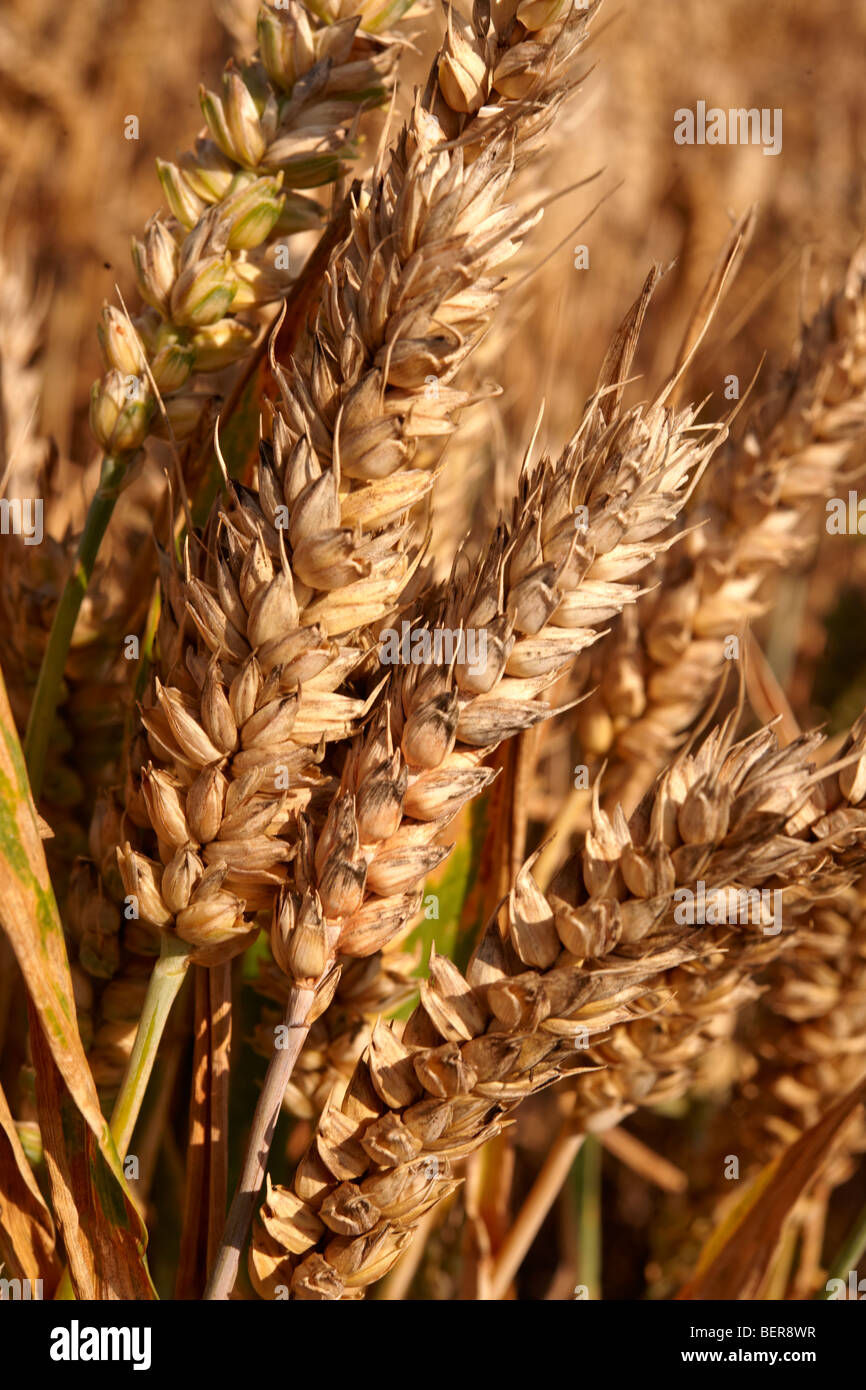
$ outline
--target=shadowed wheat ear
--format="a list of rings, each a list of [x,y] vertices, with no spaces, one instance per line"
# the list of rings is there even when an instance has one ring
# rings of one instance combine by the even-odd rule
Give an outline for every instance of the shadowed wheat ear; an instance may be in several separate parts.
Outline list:
[[[536,889],[527,865],[509,895],[504,933],[492,922],[463,977],[454,965],[434,952],[418,1009],[404,1027],[378,1025],[341,1103],[327,1106],[290,1189],[269,1186],[250,1249],[250,1276],[261,1295],[321,1299],[357,1298],[396,1261],[421,1215],[453,1187],[451,1164],[494,1136],[519,1101],[572,1069],[593,1069],[576,1080],[580,1117],[596,1129],[614,1123],[637,1104],[684,1087],[708,1036],[698,1037],[721,991],[732,1010],[752,997],[749,974],[780,948],[778,937],[763,935],[764,920],[736,929],[678,927],[672,915],[677,889],[781,886],[790,916],[806,910],[812,897],[845,879],[809,794],[815,781],[809,758],[821,739],[808,735],[781,751],[770,729],[731,746],[731,720],[692,756],[683,756],[666,772],[653,796],[628,826],[621,812],[610,818],[596,805],[592,832],[547,899]],[[846,852],[863,861],[862,833]]]
[[[803,523],[816,506],[846,484],[859,459],[866,403],[866,248],[860,247],[852,259],[844,288],[825,302],[804,332],[796,364],[754,414],[743,439],[721,457],[711,483],[683,519],[689,524],[702,523],[663,567],[664,583],[641,604],[640,636],[616,648],[602,649],[592,679],[599,693],[578,718],[585,753],[614,758],[620,791],[625,778],[633,774],[636,788],[646,784],[681,740],[684,732],[710,701],[724,667],[724,640],[767,609],[767,585],[810,547]]]
[[[864,985],[866,981],[866,923],[864,919],[864,878],[815,907],[762,977],[766,991],[754,1030],[737,1039],[742,1050],[737,1087],[722,1124],[713,1124],[713,1142],[702,1202],[713,1230],[724,1220],[731,1203],[730,1181],[718,1181],[731,1148],[731,1112],[735,1113],[742,1178],[747,1181],[809,1129],[862,1078],[866,1064]],[[800,1254],[786,1286],[786,1298],[811,1297],[829,1272],[820,1254],[830,1201],[836,1188],[851,1180],[866,1146],[866,1126],[861,1115],[839,1141],[808,1197],[791,1212],[791,1230],[800,1236]],[[843,1263],[843,1277],[852,1262]]]
[[[792,941],[791,947],[768,973],[765,1004],[777,1018],[776,1028],[768,1028],[762,1039],[762,1065],[751,1082],[753,1125],[763,1155],[772,1155],[816,1122],[825,1108],[849,1089],[863,1070],[866,1041],[863,1036],[866,923],[864,916],[864,880],[862,876],[828,902],[819,904]],[[826,784],[826,804],[814,830],[833,837],[850,834],[854,856],[852,875],[857,872],[857,847],[866,827],[863,766],[857,761],[848,764]],[[839,754],[840,760],[857,753],[866,743],[866,718],[860,717]],[[844,1155],[865,1145],[862,1125],[846,1140]],[[834,1182],[845,1181],[851,1170],[844,1160],[832,1172]]]
[[[763,1002],[752,1027],[738,1039],[742,1058],[735,1095],[713,1128],[712,1157],[703,1186],[704,1205],[713,1230],[725,1219],[731,1203],[730,1183],[717,1181],[731,1147],[731,1115],[736,1115],[738,1147],[746,1180],[820,1121],[823,1115],[862,1078],[864,1070],[866,1005],[866,920],[864,916],[864,878],[858,856],[866,820],[862,802],[864,766],[860,757],[823,783],[824,815],[811,826],[812,833],[840,835],[853,831],[851,873],[855,880],[825,900],[818,899],[785,938],[785,948],[761,975]],[[861,1116],[839,1142],[808,1199],[792,1212],[791,1229],[799,1233],[801,1245],[796,1271],[787,1284],[786,1298],[813,1295],[828,1205],[835,1188],[849,1181],[866,1146],[866,1127]],[[864,718],[860,716],[838,756],[841,762],[864,748]],[[709,1017],[706,1025],[723,1034],[732,1030],[724,1013]]]

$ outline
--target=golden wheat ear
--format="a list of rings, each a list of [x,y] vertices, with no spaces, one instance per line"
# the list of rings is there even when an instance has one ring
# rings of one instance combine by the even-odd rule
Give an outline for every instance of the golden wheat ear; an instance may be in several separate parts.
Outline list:
[[[731,1018],[756,995],[751,977],[783,948],[782,934],[758,889],[784,896],[787,924],[864,860],[862,833],[853,846],[848,817],[854,810],[835,781],[836,833],[813,805],[810,826],[800,823],[816,779],[811,759],[821,737],[807,734],[781,750],[771,729],[733,744],[731,720],[662,776],[650,810],[631,828],[621,813],[608,818],[596,800],[593,830],[546,898],[526,870],[519,874],[507,904],[502,932],[494,918],[463,977],[451,962],[433,953],[418,1007],[403,1029],[377,1027],[342,1101],[328,1104],[290,1190],[271,1186],[255,1227],[250,1254],[250,1275],[260,1295],[320,1299],[356,1298],[389,1269],[404,1248],[406,1232],[453,1187],[452,1163],[493,1137],[518,1102],[572,1069],[578,1071],[572,1126],[603,1130],[636,1107],[683,1092],[714,1037],[719,1007]],[[715,909],[744,883],[753,890],[746,918],[702,916],[708,902]],[[822,770],[822,778],[863,763],[862,739],[840,762]],[[691,920],[675,911],[689,897]]]
[[[485,95],[491,99],[477,115],[452,105],[447,54],[440,56],[392,155],[358,198],[348,241],[332,255],[321,313],[287,370],[273,364],[283,392],[270,443],[262,444],[257,492],[235,484],[200,542],[189,549],[184,577],[169,572],[158,641],[167,665],[142,714],[148,753],[139,740],[128,809],[136,823],[155,828],[164,867],[123,854],[124,873],[146,872],[157,889],[168,878],[180,935],[198,950],[244,948],[252,914],[271,903],[287,880],[294,817],[303,809],[319,817],[336,790],[317,770],[320,744],[347,739],[371,703],[343,690],[363,651],[354,634],[377,625],[393,608],[418,559],[409,554],[405,515],[434,483],[429,472],[407,469],[418,439],[447,435],[469,395],[448,384],[483,329],[497,296],[491,271],[527,220],[503,203],[518,157],[525,158],[552,117],[563,86],[562,66],[585,39],[588,12],[573,10],[543,35],[506,43],[491,24],[483,47]],[[449,110],[458,133],[447,140]],[[470,135],[480,147],[469,161]],[[363,894],[363,873],[351,870]],[[325,914],[338,910],[329,896]]]

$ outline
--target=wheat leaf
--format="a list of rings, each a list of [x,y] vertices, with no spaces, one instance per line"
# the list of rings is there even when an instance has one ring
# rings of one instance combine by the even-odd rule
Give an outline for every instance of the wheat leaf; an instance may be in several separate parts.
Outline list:
[[[712,1235],[703,1250],[694,1276],[676,1295],[681,1300],[727,1299],[740,1300],[759,1298],[792,1210],[805,1191],[819,1175],[840,1136],[850,1123],[866,1092],[865,1077],[849,1093],[829,1109],[821,1119],[760,1172],[749,1186],[738,1204]]]
[[[71,1272],[80,1293],[87,1287],[136,1289],[128,1297],[151,1297],[153,1292],[144,1260],[145,1226],[125,1183],[119,1159],[100,1106],[77,1026],[72,983],[62,929],[43,850],[40,830],[3,677],[0,671],[0,923],[6,931],[27,987],[31,1009],[31,1034],[41,1126],[56,1213],[72,1260],[69,1225],[78,1221],[78,1203],[88,1210],[90,1194],[94,1200],[91,1270],[82,1256]],[[77,1168],[74,1182],[72,1168],[78,1152],[86,1152],[85,1127],[92,1137],[86,1176]],[[114,1261],[110,1252],[119,1245],[120,1260]]]
[[[43,1281],[43,1295],[51,1296],[61,1273],[56,1251],[53,1220],[35,1179],[17,1131],[5,1094],[0,1086],[0,1254],[14,1277]]]

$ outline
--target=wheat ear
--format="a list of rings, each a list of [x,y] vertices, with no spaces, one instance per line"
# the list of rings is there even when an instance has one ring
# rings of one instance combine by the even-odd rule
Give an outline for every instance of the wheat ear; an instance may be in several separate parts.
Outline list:
[[[671,922],[676,886],[704,881],[709,889],[782,882],[793,912],[809,901],[820,866],[823,890],[841,877],[826,839],[808,837],[818,812],[808,799],[813,779],[809,758],[820,740],[808,735],[781,751],[769,730],[731,747],[731,721],[692,756],[683,757],[665,774],[651,803],[628,827],[620,811],[611,819],[597,805],[593,831],[548,901],[523,869],[508,900],[506,936],[492,923],[463,978],[450,961],[433,954],[418,1008],[403,1031],[379,1025],[340,1105],[327,1106],[291,1189],[270,1187],[253,1235],[250,1272],[259,1293],[273,1297],[278,1285],[300,1298],[358,1297],[395,1262],[420,1215],[454,1186],[450,1164],[492,1137],[518,1101],[576,1066],[606,1064],[607,1032],[637,1041],[616,1047],[618,1071],[592,1071],[579,1081],[578,1100],[592,1126],[605,1127],[654,1091],[642,1065],[642,1047],[678,976],[692,960],[699,983],[687,1003],[701,1018],[707,1015],[700,985],[708,969],[717,988],[719,950],[725,949],[726,968],[744,976],[780,946],[758,930],[703,933]],[[680,1085],[700,1047],[682,1034],[668,1038],[665,1070],[676,1070]]]
[[[809,548],[803,520],[846,482],[854,463],[866,407],[866,248],[860,247],[852,259],[844,288],[825,302],[805,330],[796,363],[756,413],[743,439],[724,456],[705,498],[697,499],[686,520],[699,525],[665,569],[665,582],[642,604],[640,640],[624,644],[620,651],[602,652],[593,679],[600,693],[583,717],[581,732],[586,753],[614,758],[624,775],[636,771],[636,785],[645,784],[681,740],[683,733],[710,701],[725,665],[725,637],[742,633],[743,625],[766,610],[767,585]]]
[[[201,960],[211,961],[242,950],[252,934],[244,913],[270,904],[295,850],[280,835],[292,812],[309,803],[315,784],[316,745],[345,736],[365,707],[362,701],[337,692],[361,653],[331,641],[381,617],[392,607],[410,572],[402,516],[430,486],[429,475],[401,473],[417,438],[447,433],[466,393],[422,391],[426,375],[447,383],[481,332],[497,288],[487,274],[527,219],[496,204],[563,95],[563,68],[586,34],[587,13],[571,8],[542,36],[509,19],[501,32],[479,8],[473,67],[477,101],[462,86],[467,42],[452,27],[430,81],[386,169],[378,173],[354,215],[350,242],[333,258],[320,320],[286,375],[273,363],[283,390],[272,446],[263,445],[258,495],[236,487],[227,511],[217,517],[181,582],[170,572],[161,648],[186,658],[143,715],[152,752],[172,770],[147,765],[139,798],[127,798],[130,814],[157,830],[165,872],[126,846],[120,860],[131,893],[147,899],[146,916],[164,929],[173,926]],[[254,1171],[241,1177],[244,1208],[261,1181],[259,1152],[272,1122],[265,1108],[284,1091],[291,1065],[288,1055],[275,1059],[286,1075],[268,1086],[254,1121],[250,1144]],[[293,986],[287,1020],[294,1040],[307,986]],[[183,642],[187,611],[199,634],[195,648]],[[496,92],[500,104],[480,112],[484,96]],[[467,169],[465,153],[475,141],[475,160]]]

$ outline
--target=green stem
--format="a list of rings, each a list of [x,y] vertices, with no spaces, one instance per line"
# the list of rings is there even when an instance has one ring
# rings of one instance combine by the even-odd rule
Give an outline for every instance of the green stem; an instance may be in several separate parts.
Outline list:
[[[596,1300],[601,1297],[601,1157],[602,1153],[601,1144],[595,1136],[587,1135],[575,1163],[573,1172],[578,1204],[578,1282],[586,1286],[589,1299]]]
[[[184,980],[191,947],[170,933],[163,933],[159,958],[151,975],[132,1051],[110,1121],[110,1129],[121,1160],[126,1156],[156,1057],[159,1044],[173,1003]]]
[[[91,503],[80,540],[73,571],[66,583],[55,615],[39,674],[25,737],[24,750],[34,801],[40,797],[44,776],[48,746],[52,730],[67,658],[79,612],[90,581],[99,549],[116,503],[120,485],[129,465],[129,454],[117,457],[107,456],[103,459],[99,485]]]
[[[170,934],[163,933],[160,955],[151,975],[131,1055],[111,1117],[110,1130],[121,1161],[125,1158],[142,1105],[161,1039],[172,1005],[184,980],[191,946]],[[67,1264],[54,1296],[56,1301],[76,1300],[70,1270]]]
[[[839,1278],[847,1282],[849,1271],[857,1269],[858,1263],[866,1250],[866,1205],[860,1211],[828,1274],[828,1286],[832,1279]],[[818,1296],[822,1300],[829,1300],[829,1287],[825,1288]]]

